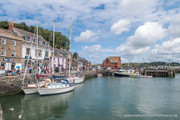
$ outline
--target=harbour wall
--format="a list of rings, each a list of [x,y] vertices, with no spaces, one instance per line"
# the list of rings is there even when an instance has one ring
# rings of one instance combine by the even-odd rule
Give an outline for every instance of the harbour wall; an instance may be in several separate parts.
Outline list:
[[[13,94],[21,91],[23,77],[23,73],[22,75],[16,76],[0,76],[0,96],[5,95]],[[95,71],[84,71],[80,74],[84,74],[86,79],[89,78],[98,76],[97,75],[98,71],[94,70]],[[35,79],[32,79],[36,77],[30,74],[27,74],[25,78],[24,84],[28,84],[32,81],[34,80]],[[68,72],[64,73],[57,73],[54,75],[68,75]],[[105,71],[100,71],[104,74],[102,75],[107,75],[107,71],[103,70]],[[49,77],[51,76],[49,75],[48,75]]]
[[[23,75],[19,75],[21,76],[6,76],[2,77],[1,75],[0,80],[0,96],[4,95],[13,94],[17,92],[20,92],[21,90],[22,85]],[[146,70],[145,69],[144,74],[148,75],[152,75],[154,77],[174,77],[175,75],[175,70]],[[85,79],[89,78],[96,77],[98,73],[100,73],[104,76],[112,76],[113,72],[117,71],[116,69],[112,69],[110,70],[94,70],[88,71],[84,71],[80,74],[84,74],[85,75]],[[32,81],[34,80],[32,79],[36,77],[30,74],[27,74],[25,79],[25,83],[23,84],[28,84]],[[63,75],[68,75],[68,73],[62,73],[60,74]],[[59,74],[61,73],[57,73],[56,74],[56,75]]]

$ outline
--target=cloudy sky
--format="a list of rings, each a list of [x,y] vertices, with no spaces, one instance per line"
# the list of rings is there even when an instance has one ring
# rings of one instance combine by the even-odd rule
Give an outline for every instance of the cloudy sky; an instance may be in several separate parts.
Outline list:
[[[69,35],[69,19],[72,18],[72,52],[78,52],[79,55],[95,63],[102,63],[102,60],[109,56],[121,56],[123,63],[130,62],[139,62],[162,61],[170,62],[171,61],[180,62],[180,0],[0,0],[0,20],[12,20],[17,23],[21,22],[25,22],[29,25],[36,25],[36,20],[39,19],[40,27],[51,30],[53,20],[56,19],[56,31],[61,32],[68,37]]]

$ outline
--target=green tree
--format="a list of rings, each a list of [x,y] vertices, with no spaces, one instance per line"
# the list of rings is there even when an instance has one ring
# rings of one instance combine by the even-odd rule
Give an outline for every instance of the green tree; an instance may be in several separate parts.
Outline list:
[[[66,36],[61,34],[61,32],[55,32],[55,44],[56,48],[62,48],[68,50],[69,50],[70,41],[69,40]],[[40,35],[41,35],[47,42],[48,40],[51,46],[53,45],[52,35],[52,31],[47,30],[49,29],[44,29],[40,27],[38,28],[39,34]],[[29,26],[25,24],[27,23],[23,22],[20,22],[22,23],[14,23],[14,27],[25,30],[26,31],[28,31],[34,33],[34,32],[36,29],[36,27],[34,26]],[[9,22],[7,21],[0,21],[0,28],[8,29]]]
[[[79,53],[75,52],[73,54],[73,59],[78,59],[78,54]]]
[[[8,29],[8,25],[9,25],[8,21],[0,21],[0,28]]]

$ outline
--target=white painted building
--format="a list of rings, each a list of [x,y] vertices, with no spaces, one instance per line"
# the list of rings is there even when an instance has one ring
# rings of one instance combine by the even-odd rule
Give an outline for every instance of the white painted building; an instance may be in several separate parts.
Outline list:
[[[37,49],[37,47],[36,44],[32,44],[32,45],[31,47],[31,43],[26,43],[28,42],[22,44],[22,57],[24,60],[23,66],[25,67],[25,65],[28,60],[29,57],[29,63],[28,61],[29,65],[33,66],[36,65],[37,65],[36,62],[37,60],[38,62],[38,66],[42,66],[43,62],[43,60],[45,61],[44,66],[49,66],[50,68],[50,63],[49,59],[50,61],[52,50],[51,52],[51,48],[48,44],[49,47],[46,48],[46,45],[39,45]],[[47,48],[47,53],[45,56],[46,50]],[[38,49],[38,53],[37,55],[37,51]]]

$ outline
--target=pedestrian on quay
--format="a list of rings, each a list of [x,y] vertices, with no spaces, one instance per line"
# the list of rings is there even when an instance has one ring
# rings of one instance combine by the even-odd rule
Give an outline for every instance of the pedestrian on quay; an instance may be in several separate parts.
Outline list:
[[[29,71],[30,75],[32,72],[32,68],[33,67],[29,66]]]

